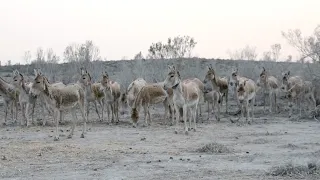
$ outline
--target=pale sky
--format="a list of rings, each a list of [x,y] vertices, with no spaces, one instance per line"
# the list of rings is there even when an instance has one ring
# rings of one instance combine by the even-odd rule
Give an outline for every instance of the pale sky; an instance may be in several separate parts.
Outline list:
[[[282,47],[281,57],[285,58],[288,54],[298,55],[296,51],[290,47],[281,35],[281,31],[298,28],[302,31],[304,35],[309,35],[320,22],[320,0],[193,0],[164,0],[158,1],[150,0],[58,0],[2,0],[0,8],[0,59],[3,63],[10,59],[14,63],[19,62],[24,63],[22,59],[24,52],[30,50],[34,58],[37,47],[52,48],[61,58],[65,47],[71,43],[82,43],[86,40],[92,40],[100,49],[100,55],[110,60],[119,60],[125,56],[130,59],[141,50],[145,56],[151,43],[159,41],[166,42],[167,38],[179,35],[188,35],[195,38],[198,43],[192,54],[206,58],[228,58],[227,49],[233,50],[242,48],[246,45],[256,46],[260,57],[263,52],[269,50],[271,44],[281,43]]]

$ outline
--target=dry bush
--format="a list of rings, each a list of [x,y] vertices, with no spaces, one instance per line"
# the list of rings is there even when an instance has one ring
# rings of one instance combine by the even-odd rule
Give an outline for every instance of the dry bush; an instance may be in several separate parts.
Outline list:
[[[311,176],[317,179],[320,178],[320,168],[319,164],[311,162],[306,165],[307,166],[301,165],[295,165],[291,163],[284,165],[271,168],[270,172],[267,173],[267,175],[278,176],[286,176],[298,178],[306,178]]]
[[[197,149],[196,151],[202,153],[217,154],[226,153],[230,153],[234,150],[232,150],[225,146],[221,144],[214,142],[212,143],[207,144],[202,147]]]

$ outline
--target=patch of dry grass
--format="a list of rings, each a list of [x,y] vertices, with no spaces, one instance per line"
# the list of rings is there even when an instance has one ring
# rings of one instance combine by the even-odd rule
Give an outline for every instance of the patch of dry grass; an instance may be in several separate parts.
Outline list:
[[[281,166],[271,168],[270,172],[267,173],[267,175],[278,176],[286,176],[298,178],[305,178],[309,176],[316,177],[317,179],[320,178],[320,167],[318,164],[314,163],[307,163],[307,165],[306,166],[302,165],[295,165],[291,163],[288,163],[288,164]]]
[[[197,149],[196,151],[198,152],[205,153],[216,154],[227,153],[231,153],[233,150],[221,144],[215,142],[207,144],[202,147]]]
[[[255,139],[249,142],[249,143],[258,144],[265,144],[269,142],[267,139],[261,138],[257,138],[259,139]]]
[[[289,144],[278,146],[281,148],[287,148],[292,150],[299,149],[307,149],[307,147],[302,146],[298,146],[294,144],[289,143]]]

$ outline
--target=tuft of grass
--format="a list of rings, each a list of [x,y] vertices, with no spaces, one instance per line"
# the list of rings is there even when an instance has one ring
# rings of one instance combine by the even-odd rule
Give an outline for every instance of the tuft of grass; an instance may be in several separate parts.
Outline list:
[[[307,149],[307,148],[302,146],[298,146],[294,144],[288,143],[290,144],[283,145],[278,147],[283,148],[287,148],[292,150],[299,149]]]
[[[265,144],[269,142],[267,139],[259,138],[257,139],[256,139],[250,142],[250,143],[257,144]]]
[[[215,143],[210,143],[205,145],[202,147],[197,149],[197,152],[206,153],[216,154],[225,153],[231,153],[232,151],[232,150],[221,144],[214,142]]]
[[[271,171],[267,173],[267,175],[278,176],[282,176],[297,177],[304,178],[308,176],[315,176],[320,178],[320,167],[318,164],[314,163],[307,163],[307,165],[306,166],[302,165],[293,165],[292,163],[288,163],[288,164],[271,168]]]

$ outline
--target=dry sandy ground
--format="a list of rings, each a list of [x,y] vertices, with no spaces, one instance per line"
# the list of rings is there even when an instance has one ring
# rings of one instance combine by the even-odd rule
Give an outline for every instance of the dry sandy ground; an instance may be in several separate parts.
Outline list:
[[[178,135],[173,133],[175,127],[164,125],[161,119],[163,111],[161,105],[151,111],[154,120],[152,126],[142,127],[142,117],[137,128],[131,126],[128,115],[122,116],[119,124],[111,124],[95,122],[88,123],[88,132],[84,139],[80,138],[81,128],[79,124],[72,139],[66,138],[69,125],[60,126],[60,141],[53,141],[54,127],[50,126],[45,127],[35,126],[28,128],[22,128],[16,125],[11,125],[0,128],[0,179],[7,179],[294,179],[289,177],[275,177],[265,175],[271,167],[292,162],[296,164],[305,164],[311,161],[317,161],[320,156],[320,123],[310,120],[291,121],[282,114],[277,114],[275,119],[268,113],[263,113],[260,106],[254,121],[251,125],[240,123],[230,123],[229,118],[222,112],[223,117],[220,122],[213,120],[207,121],[205,112],[203,115],[204,123],[198,123],[197,132],[191,131],[188,136],[183,134],[181,122]],[[230,150],[220,153],[207,153],[196,150],[212,142],[218,143]],[[95,111],[91,110],[91,121],[96,121]],[[65,120],[70,120],[72,115],[68,114]],[[4,110],[1,108],[1,117]],[[310,176],[309,179],[317,179]]]

